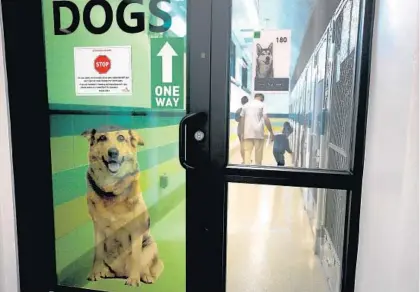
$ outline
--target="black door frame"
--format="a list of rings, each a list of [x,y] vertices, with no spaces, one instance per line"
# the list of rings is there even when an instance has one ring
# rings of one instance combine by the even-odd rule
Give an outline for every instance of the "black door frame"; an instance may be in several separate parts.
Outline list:
[[[227,182],[342,189],[348,189],[346,217],[346,242],[343,254],[342,291],[354,291],[358,239],[361,190],[363,170],[369,82],[370,58],[374,8],[374,0],[361,0],[361,13],[356,58],[356,76],[354,92],[358,102],[355,113],[353,162],[351,172],[295,169],[272,169],[252,167],[227,166],[228,152],[228,72],[230,37],[231,1],[221,0],[191,0],[188,4],[188,60],[187,113],[206,112],[209,116],[209,122],[202,128],[207,135],[201,151],[208,161],[207,167],[187,171],[187,291],[224,291],[225,281],[225,260],[227,204]],[[84,289],[56,287],[54,234],[52,190],[49,135],[49,115],[46,78],[45,51],[41,0],[2,0],[2,13],[3,21],[12,137],[19,261],[19,274],[21,291],[89,291]],[[26,107],[21,107],[21,100],[25,101]],[[28,55],[31,64],[28,68]],[[218,114],[211,117],[210,112]]]
[[[53,291],[54,287],[50,286],[51,277],[55,277],[54,267],[49,264],[55,261],[53,234],[54,235],[53,211],[51,207],[44,208],[41,206],[53,206],[51,170],[50,159],[49,124],[44,43],[41,5],[36,1],[24,1],[20,2],[8,1],[2,1],[2,16],[4,35],[4,42],[10,114],[13,168],[17,232],[18,259],[20,287],[21,291],[31,291],[35,284],[39,291]],[[24,57],[31,43],[31,56],[33,75],[24,68]],[[40,162],[41,167],[36,167],[36,161]],[[24,98],[26,107],[21,106]]]

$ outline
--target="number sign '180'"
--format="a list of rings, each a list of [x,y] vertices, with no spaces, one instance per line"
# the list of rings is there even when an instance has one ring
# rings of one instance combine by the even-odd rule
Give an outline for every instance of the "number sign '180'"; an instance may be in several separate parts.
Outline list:
[[[277,43],[287,43],[288,40],[287,37],[277,37],[276,40]]]

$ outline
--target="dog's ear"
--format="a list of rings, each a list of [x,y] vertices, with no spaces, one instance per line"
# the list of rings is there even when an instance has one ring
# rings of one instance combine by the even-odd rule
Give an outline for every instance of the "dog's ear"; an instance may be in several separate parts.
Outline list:
[[[89,129],[84,131],[81,133],[81,137],[82,136],[86,138],[90,137],[91,135],[92,129]]]
[[[81,133],[81,137],[82,136],[88,139],[90,143],[90,145],[93,145],[94,141],[94,136],[96,132],[96,129],[88,129]]]
[[[269,47],[268,48],[272,53],[273,51],[273,43],[270,43]]]
[[[96,129],[89,129],[85,130],[85,131],[81,133],[81,136],[88,138],[89,138],[94,135],[95,135],[96,131]]]
[[[260,44],[258,44],[256,45],[257,51],[257,55],[261,55],[262,51],[262,48]]]
[[[129,129],[130,138],[132,142],[132,144],[137,145],[143,146],[144,144],[144,142],[142,138],[136,131],[130,130]],[[134,142],[136,143],[133,143]]]

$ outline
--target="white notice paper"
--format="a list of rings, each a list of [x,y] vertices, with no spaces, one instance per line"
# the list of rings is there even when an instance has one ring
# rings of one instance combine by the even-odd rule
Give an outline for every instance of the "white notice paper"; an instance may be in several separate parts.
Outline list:
[[[125,46],[123,47],[78,47],[74,48],[75,80],[76,96],[91,95],[132,95],[132,75],[131,46]]]

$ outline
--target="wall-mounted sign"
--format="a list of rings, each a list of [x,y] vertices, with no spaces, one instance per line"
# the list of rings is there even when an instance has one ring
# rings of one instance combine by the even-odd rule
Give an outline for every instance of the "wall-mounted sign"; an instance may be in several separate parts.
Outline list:
[[[177,109],[184,109],[184,59],[185,47],[183,38],[151,38],[151,45],[151,102],[152,108]]]
[[[254,34],[253,51],[253,87],[254,91],[269,92],[288,92],[289,90],[290,69],[291,57],[291,30],[265,30]]]
[[[127,46],[123,47],[78,47],[74,49],[75,79],[76,95],[130,95],[132,92],[131,47]]]

